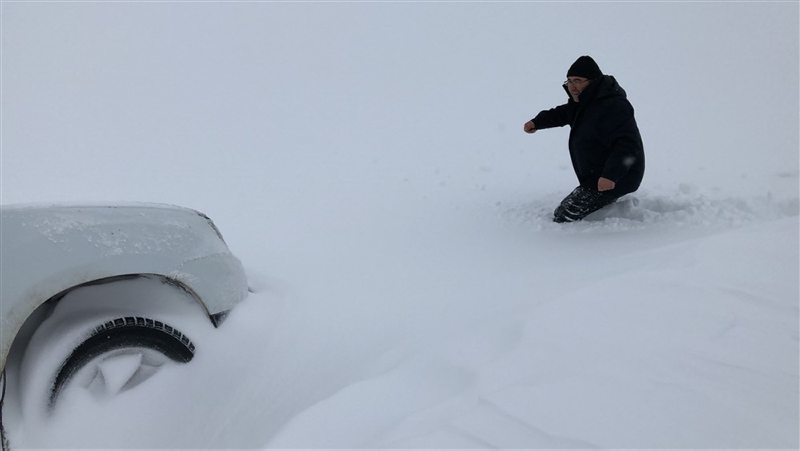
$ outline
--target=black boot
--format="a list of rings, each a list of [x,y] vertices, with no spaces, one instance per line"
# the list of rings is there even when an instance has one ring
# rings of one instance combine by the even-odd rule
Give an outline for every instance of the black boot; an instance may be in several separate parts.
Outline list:
[[[582,219],[591,213],[596,211],[616,201],[619,196],[615,195],[608,191],[602,192],[580,186],[568,195],[554,211],[554,222],[560,223],[577,221]]]

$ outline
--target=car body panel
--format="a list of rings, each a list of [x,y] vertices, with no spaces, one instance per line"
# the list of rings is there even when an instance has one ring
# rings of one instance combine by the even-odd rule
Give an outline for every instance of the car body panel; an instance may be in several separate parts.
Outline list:
[[[195,210],[162,204],[120,204],[111,206],[45,205],[16,205],[0,207],[0,369],[3,368],[15,336],[31,313],[43,303],[73,287],[108,278],[137,275],[158,275],[181,286],[194,295],[211,317],[227,311],[247,296],[247,282],[241,262],[231,253],[219,232],[209,218]]]

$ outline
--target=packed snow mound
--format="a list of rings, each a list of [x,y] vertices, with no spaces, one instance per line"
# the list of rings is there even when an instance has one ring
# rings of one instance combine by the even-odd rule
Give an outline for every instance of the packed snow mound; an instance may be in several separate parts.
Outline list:
[[[757,221],[781,219],[800,215],[800,198],[777,199],[770,193],[752,198],[734,197],[713,193],[709,194],[703,193],[692,185],[683,184],[672,194],[655,194],[646,190],[633,193],[622,197],[614,203],[588,216],[583,221],[574,223],[566,227],[552,222],[553,211],[562,199],[557,195],[551,195],[537,201],[515,205],[500,205],[503,216],[513,223],[531,225],[540,230],[557,230],[566,232],[583,231],[643,229],[647,228],[704,227],[716,230],[743,226]]]
[[[463,298],[460,307],[438,318],[449,329],[400,341],[366,365],[369,370],[351,371],[351,380],[295,415],[267,445],[271,448],[566,448],[706,448],[792,447],[797,445],[798,394],[797,319],[797,216],[716,233],[701,239],[692,238],[705,233],[652,234],[612,253],[602,244],[608,234],[590,234],[559,243],[559,249],[572,255],[563,267],[554,253],[530,254],[529,261],[548,260],[558,267],[552,274],[542,265],[527,266],[530,287],[509,290],[499,280],[478,282],[493,286],[479,304]],[[592,258],[584,268],[578,255],[606,255],[604,266]],[[753,269],[753,261],[772,261],[771,269]],[[469,311],[481,313],[482,318],[463,321]],[[546,248],[544,240],[534,240],[537,250]],[[431,297],[430,304],[445,301]]]

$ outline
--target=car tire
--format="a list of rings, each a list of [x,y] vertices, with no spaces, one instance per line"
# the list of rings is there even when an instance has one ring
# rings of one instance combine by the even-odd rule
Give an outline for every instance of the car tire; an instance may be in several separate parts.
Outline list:
[[[50,314],[35,330],[21,359],[18,379],[23,415],[49,416],[58,406],[68,388],[74,387],[78,390],[88,390],[93,397],[107,398],[132,389],[166,366],[191,362],[197,349],[196,337],[205,336],[213,327],[205,310],[191,294],[161,277],[145,276],[98,282],[79,287],[55,300]],[[120,362],[124,363],[125,371],[120,371]]]
[[[115,319],[98,326],[92,335],[75,348],[70,355],[64,362],[56,375],[48,404],[49,409],[54,408],[61,390],[68,385],[72,378],[94,360],[104,355],[113,353],[120,350],[129,350],[142,348],[157,351],[167,358],[178,363],[187,363],[193,359],[195,347],[189,338],[177,329],[160,321],[141,317],[125,317]],[[127,388],[133,388],[142,378],[136,377],[126,384]]]

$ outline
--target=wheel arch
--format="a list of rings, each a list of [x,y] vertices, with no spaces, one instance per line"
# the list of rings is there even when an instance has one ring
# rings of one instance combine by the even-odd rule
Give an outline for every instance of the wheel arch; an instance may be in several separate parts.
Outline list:
[[[218,325],[226,313],[247,296],[248,290],[245,272],[240,262],[230,251],[213,222],[206,216],[194,210],[170,205],[136,203],[111,205],[0,205],[0,216],[3,232],[0,236],[0,342],[0,371],[5,367],[12,344],[16,341],[20,330],[43,305],[82,285],[128,276],[156,275],[188,291],[204,308],[212,322]]]
[[[3,347],[0,357],[0,372],[4,371],[6,363],[15,351],[23,352],[29,340],[38,327],[46,320],[56,304],[73,291],[84,287],[112,283],[117,281],[144,278],[156,279],[189,294],[194,301],[201,306],[209,320],[215,328],[220,326],[227,316],[229,310],[213,313],[209,312],[209,307],[199,294],[189,285],[173,277],[161,274],[151,273],[136,273],[134,274],[124,274],[104,277],[76,284],[50,295],[44,294],[40,296],[34,301],[27,303],[29,311],[22,319],[14,324],[3,324],[3,328],[15,327],[7,345]]]

